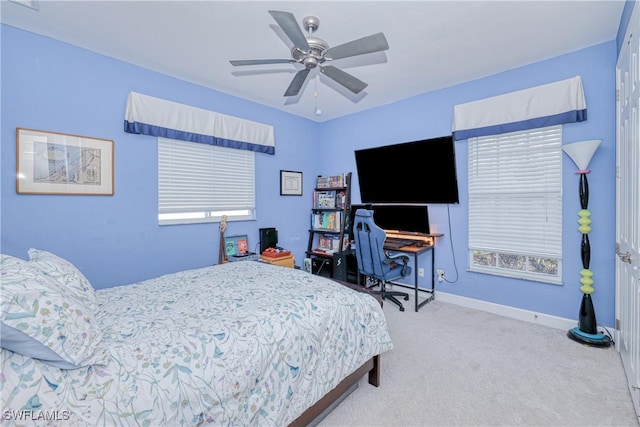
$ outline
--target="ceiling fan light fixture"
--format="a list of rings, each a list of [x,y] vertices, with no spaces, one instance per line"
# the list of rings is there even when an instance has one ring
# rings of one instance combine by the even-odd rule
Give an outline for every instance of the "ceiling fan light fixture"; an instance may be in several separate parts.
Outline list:
[[[318,18],[314,16],[308,16],[303,19],[303,25],[304,29],[311,33],[317,30],[319,26],[319,18]]]
[[[310,69],[315,68],[318,64],[318,59],[312,56],[308,56],[304,58],[302,62],[305,67]]]
[[[285,97],[296,96],[302,88],[309,73],[312,69],[319,68],[322,73],[355,94],[357,94],[366,88],[367,84],[346,72],[331,65],[322,65],[327,61],[355,56],[387,50],[389,46],[383,33],[378,33],[332,47],[322,39],[313,36],[313,32],[319,27],[319,19],[314,16],[308,16],[303,19],[303,28],[309,32],[308,36],[304,35],[293,14],[288,12],[270,10],[269,12],[276,21],[281,29],[293,44],[290,60],[276,59],[252,60],[235,60],[229,61],[233,66],[283,63],[287,62],[302,64],[305,68],[297,72],[285,93]],[[322,110],[316,109],[316,115],[322,114]]]

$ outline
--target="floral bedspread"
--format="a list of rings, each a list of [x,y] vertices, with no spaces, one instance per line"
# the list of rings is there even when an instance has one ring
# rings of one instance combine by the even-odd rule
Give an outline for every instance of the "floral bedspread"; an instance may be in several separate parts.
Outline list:
[[[377,301],[370,296],[302,271],[256,262],[235,262],[216,266],[180,272],[141,282],[97,291],[99,310],[97,314],[104,336],[100,346],[104,363],[85,368],[63,370],[3,349],[1,356],[2,425],[30,425],[35,418],[38,425],[226,425],[280,426],[288,424],[367,360],[392,348],[384,315]],[[18,420],[7,411],[33,411],[28,423]]]

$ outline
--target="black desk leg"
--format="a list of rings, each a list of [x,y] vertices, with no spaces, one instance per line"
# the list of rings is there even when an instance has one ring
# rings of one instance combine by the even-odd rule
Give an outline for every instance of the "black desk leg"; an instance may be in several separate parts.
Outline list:
[[[419,286],[418,285],[419,275],[418,256],[417,252],[414,252],[414,265],[415,275],[414,279],[415,301],[415,310],[417,313],[419,308],[418,297],[419,292],[418,290]]]
[[[414,253],[415,279],[415,311],[418,312],[419,308],[431,301],[435,299],[435,250],[433,247],[429,250],[431,251],[431,289],[428,291],[429,295],[425,300],[419,303],[418,302],[418,257],[417,253]]]

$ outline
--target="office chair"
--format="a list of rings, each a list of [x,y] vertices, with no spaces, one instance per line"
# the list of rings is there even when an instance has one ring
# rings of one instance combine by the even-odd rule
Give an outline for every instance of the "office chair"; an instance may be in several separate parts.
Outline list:
[[[405,254],[390,255],[384,250],[383,246],[386,239],[386,233],[374,223],[373,210],[357,209],[352,226],[355,244],[355,250],[358,267],[358,283],[360,274],[374,279],[381,285],[381,290],[373,293],[380,294],[382,299],[388,299],[399,306],[400,312],[405,310],[402,304],[396,297],[403,297],[406,302],[410,299],[408,293],[396,291],[386,291],[386,285],[388,281],[409,275],[412,269],[407,264],[409,260],[409,256]]]

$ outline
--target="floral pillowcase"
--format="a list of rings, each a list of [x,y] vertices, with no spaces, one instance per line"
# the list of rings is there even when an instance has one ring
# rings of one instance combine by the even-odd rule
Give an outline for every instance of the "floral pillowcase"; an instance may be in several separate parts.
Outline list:
[[[95,293],[88,280],[67,261],[61,262],[54,268],[53,255],[40,251],[34,253],[42,263],[30,262],[0,253],[0,345],[4,348],[64,369],[71,369],[100,362],[100,358],[97,350],[102,338],[102,332],[95,318]],[[72,271],[62,272],[70,267],[76,271],[75,275]],[[88,285],[88,291],[84,292]]]
[[[46,276],[50,277],[60,284],[65,291],[86,303],[94,312],[97,308],[95,290],[87,278],[70,262],[58,256],[46,251],[31,248],[28,251],[29,258],[31,263],[36,265]]]

